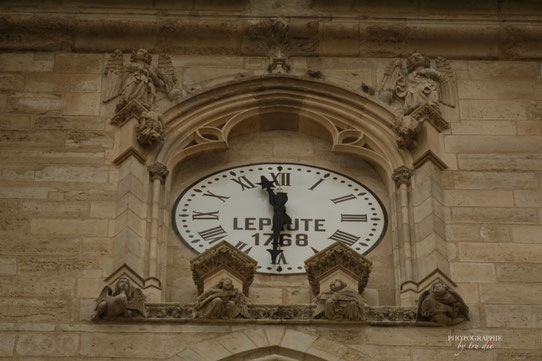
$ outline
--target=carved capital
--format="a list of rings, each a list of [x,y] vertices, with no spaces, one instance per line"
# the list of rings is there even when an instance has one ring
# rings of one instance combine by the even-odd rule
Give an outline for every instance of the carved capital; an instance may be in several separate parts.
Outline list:
[[[395,169],[393,173],[392,178],[399,187],[402,184],[410,185],[412,173],[414,173],[410,169],[404,166],[402,166],[396,169]]]
[[[249,288],[253,281],[257,263],[256,261],[226,241],[221,242],[199,255],[190,262],[190,266],[193,278],[198,290],[198,295],[203,294],[205,281],[213,277],[221,271],[225,271],[238,279],[242,283],[243,293],[248,296]]]
[[[337,242],[332,245],[319,252],[305,261],[305,268],[307,272],[310,285],[314,295],[318,295],[320,292],[321,281],[327,278],[339,270],[344,273],[357,282],[357,291],[361,294],[364,290],[367,284],[373,263],[366,258],[340,242]]]
[[[146,167],[149,172],[152,180],[159,179],[163,182],[168,174],[169,174],[169,171],[165,165],[159,162],[154,162],[154,163]]]

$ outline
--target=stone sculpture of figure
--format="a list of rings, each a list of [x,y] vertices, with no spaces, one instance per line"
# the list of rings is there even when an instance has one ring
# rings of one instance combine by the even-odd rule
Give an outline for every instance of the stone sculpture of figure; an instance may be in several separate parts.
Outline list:
[[[102,318],[113,318],[118,316],[127,317],[134,317],[139,316],[146,317],[145,301],[145,297],[140,289],[132,286],[128,278],[122,276],[117,282],[114,291],[108,286],[104,287],[100,295],[96,301],[95,313],[92,317],[92,320],[96,321]]]
[[[103,101],[107,102],[119,96],[119,101],[116,107],[117,112],[132,100],[137,100],[144,106],[150,110],[155,101],[157,88],[161,89],[168,94],[171,98],[180,94],[180,90],[175,89],[176,78],[173,69],[170,57],[166,54],[161,54],[158,61],[158,67],[154,69],[151,68],[152,58],[151,54],[145,49],[140,49],[132,51],[129,64],[123,65],[123,55],[120,50],[116,50],[111,56],[105,68],[105,72],[106,76],[104,86],[104,94]]]
[[[247,299],[243,293],[238,291],[234,286],[232,280],[229,278],[222,278],[218,284],[200,295],[197,300],[194,310],[196,318],[223,319],[231,319],[239,317],[249,318]]]
[[[362,320],[364,316],[364,309],[366,302],[360,294],[351,288],[347,287],[346,283],[336,278],[330,285],[330,290],[319,294],[313,301],[316,305],[316,309],[314,314],[314,318],[323,318],[331,320]]]
[[[164,140],[164,127],[160,119],[159,115],[155,112],[149,111],[142,114],[139,119],[139,124],[136,131],[136,138],[139,143],[143,145],[151,145],[160,142]]]
[[[437,281],[431,286],[430,290],[424,292],[420,298],[418,305],[418,320],[425,321],[431,321],[443,325],[455,325],[469,319],[468,313],[469,311],[468,307],[457,293],[449,289],[446,285],[439,281]]]

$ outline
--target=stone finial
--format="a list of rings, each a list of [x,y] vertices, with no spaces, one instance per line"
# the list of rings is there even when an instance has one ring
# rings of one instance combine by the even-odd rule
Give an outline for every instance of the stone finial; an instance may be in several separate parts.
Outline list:
[[[433,322],[438,324],[447,326],[451,325],[455,325],[469,319],[469,308],[458,294],[452,290],[443,282],[438,280],[431,285],[430,289],[425,291],[421,296],[418,302],[418,308],[417,321],[424,321]]]
[[[159,162],[155,162],[150,165],[146,167],[149,172],[152,180],[159,179],[163,182],[169,173],[169,171],[165,165]]]
[[[410,185],[411,178],[412,174],[412,171],[408,168],[404,166],[395,169],[393,173],[392,178],[399,187],[402,184]]]
[[[254,259],[244,253],[226,241],[222,241],[199,255],[190,262],[193,278],[198,290],[198,295],[200,295],[212,286],[216,285],[218,280],[225,278],[231,278],[234,285],[237,283],[241,286],[244,294],[248,297],[249,288],[253,281],[257,263]]]
[[[305,261],[305,268],[307,272],[310,285],[315,296],[319,294],[322,288],[327,288],[335,279],[339,279],[347,284],[348,286],[357,290],[360,295],[363,292],[367,284],[372,265],[371,261],[340,242],[337,242],[319,252]]]

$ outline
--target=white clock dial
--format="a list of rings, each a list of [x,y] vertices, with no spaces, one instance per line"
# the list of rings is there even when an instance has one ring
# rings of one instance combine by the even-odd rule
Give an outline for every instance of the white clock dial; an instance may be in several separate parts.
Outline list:
[[[353,179],[333,171],[313,166],[289,163],[261,163],[240,166],[223,170],[199,180],[183,191],[176,201],[172,211],[172,223],[177,234],[195,253],[200,253],[224,239],[258,261],[257,272],[269,274],[295,274],[304,273],[304,260],[337,241],[344,243],[361,254],[366,254],[376,247],[385,234],[387,226],[387,217],[381,202],[372,191]],[[272,230],[273,208],[269,203],[268,194],[259,184],[262,175],[275,183],[275,192],[281,191],[287,193],[286,212],[293,222],[281,232],[282,252],[276,265],[271,264],[270,253],[266,250],[272,248]]]

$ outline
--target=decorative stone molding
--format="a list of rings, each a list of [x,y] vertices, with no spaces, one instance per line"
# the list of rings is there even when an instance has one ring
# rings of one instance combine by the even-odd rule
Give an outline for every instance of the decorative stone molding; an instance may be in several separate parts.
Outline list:
[[[136,138],[139,143],[143,146],[150,146],[163,141],[164,139],[164,127],[157,112],[148,111],[141,114],[139,118],[139,123],[136,129]]]
[[[214,280],[221,279],[226,277],[233,278],[232,281],[238,280],[241,284],[244,295],[248,296],[249,288],[253,281],[257,263],[256,261],[226,241],[221,242],[199,255],[190,262],[193,278],[198,290],[198,295],[201,295],[208,288],[209,280]],[[217,282],[213,282],[213,287],[216,283]]]
[[[162,182],[164,182],[168,174],[169,176],[169,171],[165,165],[159,162],[155,162],[148,166],[147,165],[147,169],[150,174],[152,182],[156,179],[158,179]]]
[[[402,166],[394,170],[392,177],[392,178],[398,187],[402,184],[406,184],[408,186],[409,186],[411,182],[411,177],[413,173],[410,169],[404,166]]]
[[[132,118],[139,120],[140,116],[150,110],[140,102],[135,99],[129,102],[114,115],[110,121],[110,124],[120,128],[121,127]]]
[[[367,284],[372,265],[371,261],[340,242],[336,242],[330,246],[327,247],[305,261],[305,268],[307,272],[309,283],[315,296],[319,294],[323,285],[331,283],[336,278],[340,279],[352,288],[357,289],[358,293],[362,294]]]

